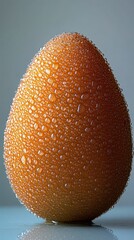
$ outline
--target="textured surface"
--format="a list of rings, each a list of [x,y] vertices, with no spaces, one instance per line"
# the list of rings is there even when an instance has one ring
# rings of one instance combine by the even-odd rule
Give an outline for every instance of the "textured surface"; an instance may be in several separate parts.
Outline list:
[[[95,218],[114,204],[122,192],[126,184],[129,174],[131,166],[132,151],[130,123],[125,102],[112,73],[107,63],[95,46],[82,36],[78,34],[63,34],[49,42],[45,46],[33,60],[21,82],[13,102],[5,133],[5,162],[9,178],[12,186],[17,195],[24,204],[32,211],[42,217],[55,220],[64,221],[91,219]]]
[[[108,240],[133,240],[134,232],[134,207],[116,207],[94,221],[95,225],[91,226],[87,223],[81,224],[44,224],[43,220],[40,219],[31,214],[22,207],[6,207],[4,208],[0,208],[0,239],[3,240],[64,240],[87,240],[91,239]]]

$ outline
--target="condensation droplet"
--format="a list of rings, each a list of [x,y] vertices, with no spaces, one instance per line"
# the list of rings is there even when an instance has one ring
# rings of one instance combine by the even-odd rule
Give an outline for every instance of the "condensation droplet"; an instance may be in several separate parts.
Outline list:
[[[45,122],[48,123],[50,123],[50,119],[49,118],[45,118]]]
[[[49,79],[47,80],[49,84],[53,84],[53,80],[51,78],[47,78]]]
[[[40,73],[37,74],[39,75],[37,76],[42,77],[42,74]]]
[[[37,165],[37,160],[33,160],[34,164]]]
[[[95,107],[96,107],[96,110],[99,106],[98,102]]]
[[[58,121],[54,118],[52,118],[52,122],[55,123]]]
[[[58,69],[58,65],[59,64],[55,63],[53,64],[52,65],[52,66],[54,69]]]
[[[93,125],[93,121],[91,121],[90,123],[91,127]]]
[[[52,148],[52,151],[55,152],[57,151],[56,148]]]
[[[57,83],[54,82],[53,85],[53,87],[57,88]]]
[[[79,104],[77,110],[78,113],[83,113],[85,110],[85,106],[81,104]]]
[[[55,102],[56,100],[56,98],[54,94],[49,94],[48,98],[51,102]]]
[[[24,165],[26,163],[26,159],[25,156],[23,156],[21,157],[21,161]]]
[[[35,106],[32,106],[31,108],[32,110],[36,110]]]
[[[40,173],[42,172],[42,168],[37,168],[37,172]]]
[[[48,74],[50,74],[50,69],[46,69],[45,72]]]
[[[47,127],[43,125],[42,128],[43,131],[47,131]]]
[[[77,120],[75,123],[76,126],[80,124],[79,123]]]
[[[29,100],[32,105],[34,102],[34,101],[35,100],[31,99]]]
[[[23,151],[25,154],[27,152],[25,148],[24,147]]]
[[[44,134],[42,132],[38,132],[38,135],[41,136]]]
[[[55,140],[56,140],[56,138],[55,134],[52,133],[51,136],[52,139]]]
[[[37,129],[38,128],[38,124],[36,122],[34,125],[34,129]]]
[[[15,163],[14,162],[12,166],[13,166],[14,169],[15,167]]]
[[[72,99],[68,98],[67,101],[68,103],[72,103]]]
[[[85,129],[85,133],[86,131],[87,133],[90,132],[90,128],[86,127]]]
[[[50,140],[46,137],[45,136],[45,141],[48,142]]]
[[[27,159],[28,163],[31,163],[31,159],[28,157]]]
[[[65,183],[65,188],[69,188],[71,186],[69,184]]]
[[[63,160],[65,159],[65,156],[64,155],[60,155],[60,159]]]
[[[40,150],[39,149],[38,154],[41,156],[45,155],[44,154],[44,152]]]
[[[81,95],[81,99],[85,100],[89,98],[89,94],[88,93],[84,93]]]
[[[34,114],[34,117],[37,118],[38,118],[38,114]]]

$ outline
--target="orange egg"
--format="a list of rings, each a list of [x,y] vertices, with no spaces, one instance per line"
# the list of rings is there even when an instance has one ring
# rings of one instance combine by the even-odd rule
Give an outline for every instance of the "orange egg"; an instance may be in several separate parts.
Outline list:
[[[4,141],[4,150],[5,164],[8,177],[12,187],[17,196],[20,200],[30,211],[43,218],[58,221],[77,221],[92,220],[112,207],[120,196],[124,189],[130,173],[132,158],[132,142],[130,120],[126,104],[123,95],[107,62],[103,57],[100,51],[85,37],[77,33],[66,33],[58,36],[48,42],[35,57],[26,72],[21,81],[13,102],[7,123]]]

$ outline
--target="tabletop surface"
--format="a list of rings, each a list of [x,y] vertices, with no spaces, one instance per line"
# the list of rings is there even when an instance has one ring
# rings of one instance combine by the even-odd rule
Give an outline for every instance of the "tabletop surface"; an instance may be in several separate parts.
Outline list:
[[[92,239],[99,240],[134,240],[134,207],[120,207],[116,206],[112,209],[98,218],[93,221],[93,225],[88,224],[90,223],[78,224],[47,223],[42,219],[37,217],[29,212],[23,207],[0,207],[0,240],[16,240],[14,239],[21,240],[94,240]]]

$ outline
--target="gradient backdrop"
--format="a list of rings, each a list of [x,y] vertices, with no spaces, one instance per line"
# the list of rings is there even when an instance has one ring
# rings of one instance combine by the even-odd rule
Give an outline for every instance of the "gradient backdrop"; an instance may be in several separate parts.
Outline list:
[[[0,161],[0,205],[18,205],[19,203],[11,189],[5,174],[5,169],[3,163],[3,134],[11,103],[18,86],[20,79],[25,72],[28,65],[33,57],[42,46],[52,37],[63,32],[73,32],[77,31],[91,39],[104,54],[110,64],[124,94],[129,107],[132,124],[134,123],[134,113],[133,109],[134,103],[134,22],[134,0],[48,0],[0,0],[0,84],[0,152],[1,156]],[[134,170],[133,170],[126,190],[118,203],[120,205],[134,205]]]

